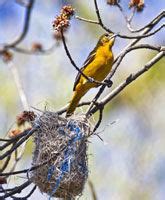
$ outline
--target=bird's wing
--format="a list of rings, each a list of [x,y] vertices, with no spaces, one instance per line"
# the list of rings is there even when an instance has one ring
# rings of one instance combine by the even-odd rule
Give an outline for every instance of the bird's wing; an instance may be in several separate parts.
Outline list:
[[[96,51],[95,49],[92,51],[91,52],[88,56],[84,63],[82,68],[80,70],[83,72],[86,67],[95,59]],[[74,92],[75,90],[75,89],[80,79],[81,75],[82,74],[78,73],[75,79],[73,90]]]

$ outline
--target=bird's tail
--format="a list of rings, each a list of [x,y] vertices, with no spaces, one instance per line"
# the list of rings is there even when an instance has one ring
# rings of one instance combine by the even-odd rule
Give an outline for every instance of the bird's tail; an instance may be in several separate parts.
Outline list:
[[[74,91],[74,93],[71,101],[68,108],[66,113],[66,117],[68,117],[72,115],[76,108],[82,96],[84,96],[84,95],[87,91],[82,92],[81,90],[81,93],[77,91]]]

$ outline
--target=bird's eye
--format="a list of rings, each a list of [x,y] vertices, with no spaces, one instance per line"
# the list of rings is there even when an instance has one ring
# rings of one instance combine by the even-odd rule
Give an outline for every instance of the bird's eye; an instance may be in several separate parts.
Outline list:
[[[105,37],[108,38],[110,36],[107,34],[105,34]]]
[[[109,40],[109,35],[107,34],[105,35],[104,36],[104,37],[102,41],[104,43],[108,42]]]

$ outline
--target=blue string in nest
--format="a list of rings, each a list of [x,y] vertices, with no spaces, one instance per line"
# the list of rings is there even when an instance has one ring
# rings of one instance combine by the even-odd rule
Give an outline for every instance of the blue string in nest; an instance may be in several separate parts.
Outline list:
[[[69,139],[68,144],[64,152],[64,159],[61,165],[60,170],[61,173],[56,181],[56,183],[52,191],[52,192],[49,197],[49,200],[51,200],[52,197],[55,193],[59,187],[60,184],[63,177],[66,172],[70,172],[72,162],[74,161],[75,153],[77,149],[76,142],[81,140],[84,138],[84,134],[82,133],[80,128],[75,121],[71,121],[67,124],[66,128],[70,131],[74,133],[72,137]],[[47,180],[50,181],[51,177],[52,179],[53,174],[55,171],[55,166],[50,166],[48,170]],[[85,167],[83,163],[78,163],[79,170],[83,173],[87,173],[87,170],[86,165]],[[70,135],[68,135],[62,127],[61,127],[59,131],[60,134],[66,135],[70,137]]]

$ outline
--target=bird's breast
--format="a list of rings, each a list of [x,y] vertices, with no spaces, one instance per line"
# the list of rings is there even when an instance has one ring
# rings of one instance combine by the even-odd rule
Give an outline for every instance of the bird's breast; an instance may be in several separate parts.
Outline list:
[[[112,52],[108,50],[104,51],[104,49],[101,50],[103,51],[98,51],[95,58],[83,71],[83,73],[89,77],[90,77],[98,81],[103,81],[110,72],[112,67],[113,61],[113,56]],[[93,83],[89,83],[82,75],[80,79],[81,85],[87,84],[89,87],[95,87],[95,84]]]

